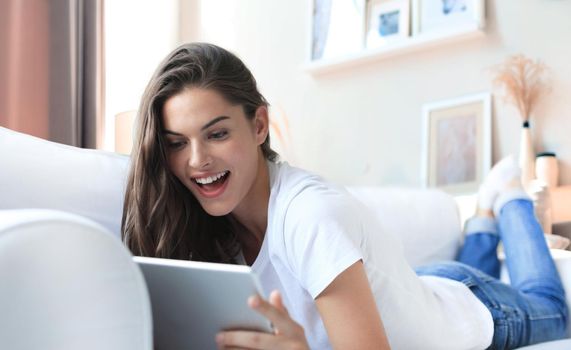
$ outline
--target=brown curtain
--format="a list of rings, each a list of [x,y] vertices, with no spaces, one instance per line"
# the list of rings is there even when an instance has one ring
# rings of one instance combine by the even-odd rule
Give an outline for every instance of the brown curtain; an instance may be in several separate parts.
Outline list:
[[[102,46],[103,0],[1,0],[0,5],[0,75],[6,79],[0,79],[0,125],[12,129],[54,141],[81,147],[95,148],[102,145],[103,129],[103,57]]]

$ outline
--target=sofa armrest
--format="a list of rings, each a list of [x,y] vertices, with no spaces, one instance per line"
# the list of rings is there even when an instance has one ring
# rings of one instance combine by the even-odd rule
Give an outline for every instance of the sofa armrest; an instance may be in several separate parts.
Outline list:
[[[571,311],[571,251],[555,249],[551,251],[562,282],[564,288],[566,293],[566,303]],[[568,322],[567,335],[571,338],[571,322]]]
[[[80,216],[53,210],[22,210],[0,210],[0,280],[2,284],[0,303],[0,336],[2,349],[67,349],[152,350],[152,321],[150,301],[143,276],[128,250],[110,232],[94,222]]]

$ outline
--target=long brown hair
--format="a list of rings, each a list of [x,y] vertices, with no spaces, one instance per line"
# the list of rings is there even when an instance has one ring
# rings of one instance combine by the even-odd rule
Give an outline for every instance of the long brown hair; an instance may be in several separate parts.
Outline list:
[[[242,106],[247,118],[252,119],[259,106],[269,106],[266,100],[259,92],[253,75],[240,59],[228,51],[215,45],[203,43],[184,44],[171,52],[159,66],[147,86],[138,111],[136,126],[136,133],[125,197],[122,221],[122,239],[134,255],[191,260],[232,263],[239,250],[236,234],[227,216],[214,217],[206,213],[193,195],[168,168],[166,143],[163,134],[162,108],[166,101],[189,87],[196,87],[215,90],[231,103]],[[278,155],[271,149],[269,135],[261,147],[266,159],[274,162]]]

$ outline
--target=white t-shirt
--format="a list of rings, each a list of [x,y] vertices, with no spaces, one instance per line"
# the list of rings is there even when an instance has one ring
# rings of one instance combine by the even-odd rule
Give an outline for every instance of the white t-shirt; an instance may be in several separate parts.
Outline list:
[[[489,311],[466,286],[459,282],[432,276],[418,277],[405,260],[401,243],[397,238],[386,232],[382,232],[376,220],[364,206],[343,189],[327,183],[319,177],[284,163],[268,163],[271,189],[268,212],[268,226],[261,250],[251,268],[259,275],[266,296],[275,288],[282,293],[284,303],[293,319],[304,327],[307,339],[312,349],[330,349],[331,345],[314,300],[336,277],[355,262],[362,260],[392,349],[455,349],[485,349],[491,344],[493,333],[493,322]]]

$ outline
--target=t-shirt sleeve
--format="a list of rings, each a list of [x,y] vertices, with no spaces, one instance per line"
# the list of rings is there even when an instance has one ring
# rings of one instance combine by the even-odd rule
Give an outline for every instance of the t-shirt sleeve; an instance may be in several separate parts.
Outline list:
[[[323,196],[307,195],[300,195],[291,202],[285,217],[284,230],[284,242],[286,255],[290,267],[302,286],[314,299],[339,275],[354,263],[362,259],[361,245],[363,238],[361,223],[358,214],[344,195]]]

